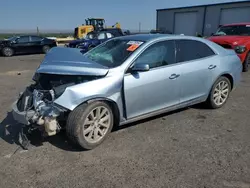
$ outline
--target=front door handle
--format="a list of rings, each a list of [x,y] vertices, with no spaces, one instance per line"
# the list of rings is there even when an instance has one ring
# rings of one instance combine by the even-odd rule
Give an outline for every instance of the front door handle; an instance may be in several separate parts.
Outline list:
[[[173,74],[168,78],[171,79],[175,79],[179,77],[181,75],[177,74]]]
[[[216,68],[218,66],[214,65],[211,65],[207,68],[211,70],[212,69]]]

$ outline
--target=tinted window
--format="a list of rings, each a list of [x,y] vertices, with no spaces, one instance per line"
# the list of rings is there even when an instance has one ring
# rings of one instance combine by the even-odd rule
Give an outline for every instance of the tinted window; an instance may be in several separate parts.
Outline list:
[[[23,36],[25,37],[20,37],[18,40],[19,43],[25,43],[29,42],[29,36]]]
[[[138,58],[135,62],[136,64],[140,64],[140,63],[144,64],[148,64],[150,67],[151,68],[173,64],[175,63],[175,45],[174,41],[170,41],[172,40],[169,41],[159,42],[147,48]]]
[[[199,41],[191,40],[178,40],[176,41],[177,47],[177,62],[181,62],[193,60],[202,58],[214,55],[215,53],[205,44]]]
[[[35,36],[31,36],[31,41],[35,42],[36,41],[41,41],[43,39],[41,37]]]

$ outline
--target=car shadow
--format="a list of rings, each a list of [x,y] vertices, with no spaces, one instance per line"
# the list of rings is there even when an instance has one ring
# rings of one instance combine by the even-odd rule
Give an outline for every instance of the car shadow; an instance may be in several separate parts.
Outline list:
[[[188,107],[191,108],[199,110],[210,110],[210,109],[206,103],[198,103],[200,104],[195,104],[195,105]]]
[[[23,126],[14,120],[11,112],[7,112],[7,114],[0,124],[0,138],[1,138],[6,142],[10,144],[15,144],[20,145],[19,140],[19,134],[21,131],[22,127]],[[41,144],[42,143],[38,140],[41,140],[39,136],[40,133],[34,132],[35,133],[28,138],[31,140],[31,144],[35,146],[40,146]]]
[[[27,136],[30,142],[29,147],[29,149],[33,147],[39,147],[43,145],[44,143],[48,142],[57,147],[63,150],[70,151],[82,151],[82,149],[69,142],[66,136],[65,131],[63,131],[56,135],[51,137],[48,137],[44,138],[39,131],[33,131],[32,134],[28,134]],[[0,138],[9,144],[15,144],[19,146],[21,146],[19,142],[19,134],[21,130],[22,127],[23,126],[15,121],[11,112],[8,112],[5,118],[1,121],[0,126]]]
[[[18,144],[18,133],[20,132],[21,128],[20,124],[17,123],[13,118],[11,113],[9,111],[6,116],[2,121],[0,124],[0,138],[1,138],[6,142],[10,144]]]
[[[39,131],[33,131],[31,135],[27,135],[30,142],[30,144],[29,148],[42,146],[44,143],[48,142],[52,145],[62,150],[74,152],[77,152],[86,151],[81,148],[68,140],[65,130],[62,130],[60,133],[54,136],[43,138],[40,133]],[[1,138],[6,142],[10,144],[15,144],[20,146],[20,144],[18,140],[22,125],[18,123],[14,120],[11,112],[8,112],[6,116],[2,121],[0,124],[0,138]],[[152,117],[141,120],[131,123],[125,125],[119,126],[113,128],[112,132],[115,132],[143,123],[157,119],[164,118],[167,116],[181,112],[188,109],[188,108],[189,107],[185,108],[166,113]]]
[[[136,122],[131,123],[115,127],[114,127],[112,132],[120,131],[120,130],[135,126],[139,124],[140,124],[154,120],[164,118],[164,121],[167,117],[165,116],[170,116],[170,115],[179,113],[188,109],[190,108],[188,107],[184,107],[186,108],[183,108],[169,112],[168,112],[158,115],[151,117],[136,121]]]

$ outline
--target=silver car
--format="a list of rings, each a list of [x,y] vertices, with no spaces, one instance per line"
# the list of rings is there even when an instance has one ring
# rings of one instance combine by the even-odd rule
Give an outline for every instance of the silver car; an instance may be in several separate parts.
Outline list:
[[[13,106],[13,117],[30,130],[39,129],[46,136],[56,135],[61,129],[65,129],[70,140],[85,149],[92,149],[102,143],[114,126],[118,126],[177,109],[204,102],[214,109],[222,107],[226,102],[230,93],[240,81],[242,68],[241,61],[233,50],[227,50],[208,40],[200,38],[176,35],[150,34],[141,34],[115,38],[105,42],[86,53],[82,53],[80,49],[62,48],[53,48],[45,57],[33,77],[34,83],[23,92]]]

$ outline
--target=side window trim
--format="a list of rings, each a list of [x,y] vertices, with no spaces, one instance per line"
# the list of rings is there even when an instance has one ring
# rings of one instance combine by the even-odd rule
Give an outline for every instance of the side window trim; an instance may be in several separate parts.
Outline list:
[[[137,55],[129,65],[125,71],[125,75],[128,75],[132,73],[129,71],[136,61],[140,56],[142,54],[149,48],[155,44],[161,42],[173,41],[174,43],[175,53],[174,62],[173,64],[165,65],[157,67],[152,68],[151,67],[149,71],[157,70],[157,69],[169,67],[175,66],[179,64],[177,61],[177,50],[176,39],[169,39],[165,40],[162,40],[154,42],[150,44],[142,51]]]

